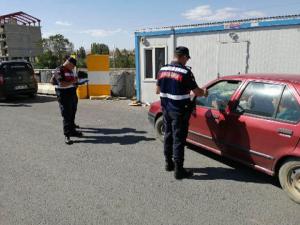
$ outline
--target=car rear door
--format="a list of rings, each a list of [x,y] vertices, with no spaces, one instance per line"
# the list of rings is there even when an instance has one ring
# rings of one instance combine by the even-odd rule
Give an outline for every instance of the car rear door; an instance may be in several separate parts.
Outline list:
[[[201,146],[208,148],[212,151],[220,154],[223,148],[222,143],[223,143],[225,127],[226,113],[227,106],[232,97],[235,92],[240,86],[242,82],[239,80],[219,80],[214,83],[208,87],[209,94],[208,97],[198,97],[196,103],[197,103],[196,112],[191,117],[190,121],[188,141]]]
[[[277,83],[262,81],[250,81],[247,85],[239,97],[236,108],[231,111],[227,118],[227,125],[228,129],[225,136],[226,148],[225,152],[232,157],[270,173],[275,159],[288,152],[294,149],[299,140],[300,131],[296,129],[296,125],[300,119],[300,107],[298,102],[295,97],[295,92],[290,86],[282,83]],[[284,100],[293,98],[293,102],[296,112],[292,115],[283,115],[280,111],[281,105]]]

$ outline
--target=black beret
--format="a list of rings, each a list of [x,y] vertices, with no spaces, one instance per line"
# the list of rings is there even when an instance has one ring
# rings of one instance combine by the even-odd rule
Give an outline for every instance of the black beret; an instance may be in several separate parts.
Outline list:
[[[77,65],[77,60],[75,58],[71,57],[70,58],[69,56],[68,61],[75,66]]]

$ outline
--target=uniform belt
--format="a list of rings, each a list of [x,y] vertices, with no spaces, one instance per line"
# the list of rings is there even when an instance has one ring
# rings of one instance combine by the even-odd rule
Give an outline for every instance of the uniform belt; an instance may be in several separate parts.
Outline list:
[[[190,99],[190,95],[189,94],[183,95],[174,95],[166,93],[160,93],[160,97],[164,98],[168,98],[174,100],[181,100]]]
[[[73,85],[71,86],[64,87],[58,86],[54,87],[57,89],[64,90],[74,88],[76,87]]]

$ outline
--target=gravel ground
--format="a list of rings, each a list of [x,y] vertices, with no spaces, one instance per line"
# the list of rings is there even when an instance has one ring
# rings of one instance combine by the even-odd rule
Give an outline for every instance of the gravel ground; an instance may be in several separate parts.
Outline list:
[[[85,225],[89,224],[136,225],[150,224],[165,225],[221,224],[230,225],[300,225],[300,206],[292,202],[280,188],[276,179],[252,170],[233,162],[214,155],[196,147],[191,147],[186,152],[186,167],[193,168],[196,174],[191,180],[175,181],[172,173],[167,173],[163,169],[162,143],[154,139],[154,132],[147,120],[147,108],[139,107],[128,107],[128,101],[80,101],[77,121],[84,128],[85,138],[75,140],[74,146],[66,146],[63,139],[61,119],[55,98],[40,96],[35,100],[18,99],[12,102],[0,102],[0,225],[39,225],[43,224],[56,225]]]

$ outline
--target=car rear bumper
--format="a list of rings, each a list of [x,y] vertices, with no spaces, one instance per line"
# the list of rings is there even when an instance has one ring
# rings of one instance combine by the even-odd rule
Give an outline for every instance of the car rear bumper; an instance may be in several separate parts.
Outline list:
[[[154,127],[155,123],[156,114],[152,113],[153,112],[148,112],[148,119],[150,123],[151,123]]]
[[[36,94],[37,93],[37,89],[35,88],[27,88],[29,89],[17,90],[5,90],[3,93],[4,96],[22,95]]]

